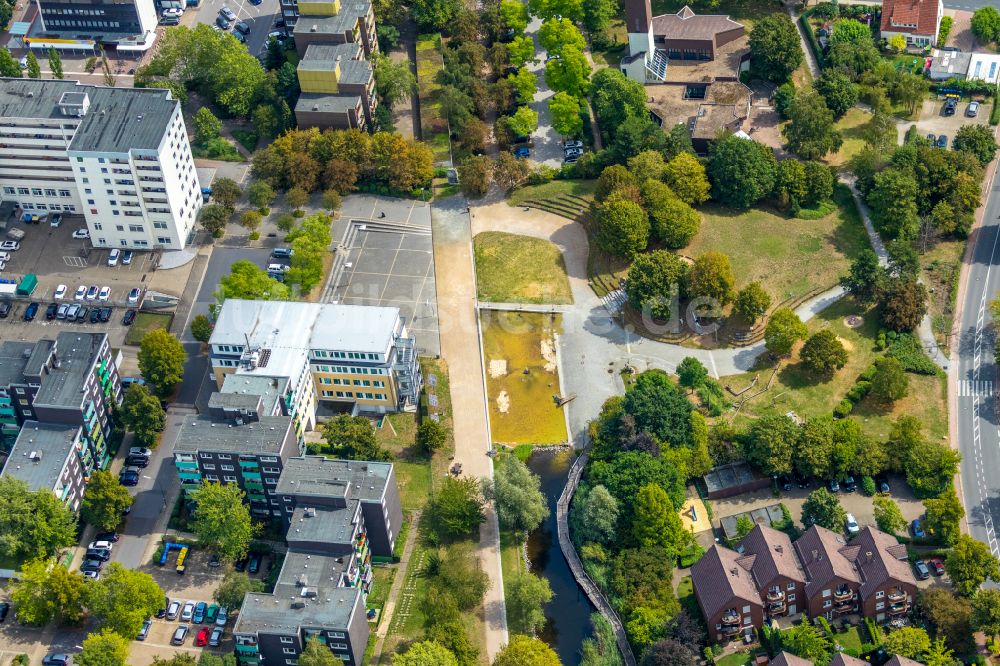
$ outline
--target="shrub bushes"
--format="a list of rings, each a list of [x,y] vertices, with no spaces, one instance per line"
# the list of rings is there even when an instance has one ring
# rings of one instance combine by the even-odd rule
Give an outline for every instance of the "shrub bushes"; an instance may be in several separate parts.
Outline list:
[[[878,347],[886,349],[886,355],[895,358],[900,361],[906,371],[917,374],[926,375],[934,375],[939,372],[939,368],[925,353],[922,345],[917,337],[911,333],[897,333],[893,331],[880,332],[877,342]]]

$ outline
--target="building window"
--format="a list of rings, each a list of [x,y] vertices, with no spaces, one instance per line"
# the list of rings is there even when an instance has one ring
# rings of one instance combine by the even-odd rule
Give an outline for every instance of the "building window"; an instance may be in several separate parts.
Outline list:
[[[294,643],[294,639],[289,637],[280,637],[280,642],[286,644],[292,644]]]
[[[788,594],[787,597],[789,602],[793,602],[796,600],[796,596],[793,592],[792,594]]]
[[[878,590],[875,595],[876,599],[880,599],[884,597],[885,596],[885,592],[881,590]]]
[[[795,588],[796,586],[795,582],[790,582],[786,584],[786,589],[791,591],[796,589]]]
[[[227,454],[219,454],[218,457],[221,460],[231,460],[231,455]]]
[[[345,643],[331,643],[329,645],[330,649],[337,650],[347,650],[349,646]]]
[[[234,471],[234,466],[232,465],[227,465],[223,464],[222,466],[221,464],[221,470],[224,471]]]
[[[208,453],[201,452],[200,454],[199,452],[199,457],[203,459],[210,459],[212,458],[212,454]]]
[[[885,606],[884,602],[877,602],[875,606],[876,610],[883,610]]]
[[[203,470],[210,470],[214,471],[217,467],[213,464],[207,464],[203,465]]]
[[[829,608],[832,606],[832,602],[829,600],[825,600],[823,603],[823,608]]]
[[[226,482],[236,482],[237,478],[234,476],[225,475],[222,479]]]
[[[824,589],[822,592],[822,597],[826,598],[827,597],[831,596],[831,590],[829,589]]]
[[[341,632],[337,632],[331,631],[327,633],[330,638],[336,638],[340,639],[345,638],[345,633]]]
[[[295,648],[283,648],[283,653],[286,654],[292,655],[296,654],[296,652]]]

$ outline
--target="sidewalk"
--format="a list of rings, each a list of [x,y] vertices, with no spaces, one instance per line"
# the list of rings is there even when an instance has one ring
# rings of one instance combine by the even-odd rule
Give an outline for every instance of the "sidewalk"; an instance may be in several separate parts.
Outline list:
[[[370,663],[374,665],[379,663],[385,641],[393,616],[399,596],[404,586],[410,558],[419,532],[421,514],[418,510],[413,516],[406,542],[400,558],[392,585],[381,615],[378,628],[376,632],[377,640]]]

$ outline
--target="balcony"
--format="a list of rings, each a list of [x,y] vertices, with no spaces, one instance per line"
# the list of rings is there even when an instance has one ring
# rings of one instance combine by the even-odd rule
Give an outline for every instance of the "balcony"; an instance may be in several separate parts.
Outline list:
[[[741,632],[741,627],[737,625],[727,625],[723,624],[721,628],[720,632],[722,635],[731,637]]]
[[[844,602],[853,600],[855,594],[853,590],[846,586],[843,586],[834,591],[833,596],[835,604],[836,603]]]
[[[725,625],[737,625],[742,621],[742,616],[734,609],[730,609],[725,611],[720,620],[725,630]]]
[[[910,607],[909,603],[905,601],[900,601],[898,602],[894,602],[889,605],[888,612],[889,615],[900,615],[905,614],[909,611]]]
[[[907,597],[906,593],[900,589],[896,588],[888,592],[887,596],[889,601],[892,602],[905,601]]]
[[[784,600],[779,600],[781,601],[768,602],[766,606],[766,611],[769,616],[781,616],[787,614],[787,606]]]
[[[834,607],[833,611],[835,615],[840,615],[856,613],[858,610],[858,606],[852,601],[842,605],[838,605]]]
[[[777,602],[785,600],[785,593],[780,587],[774,586],[769,589],[765,595],[768,602]]]

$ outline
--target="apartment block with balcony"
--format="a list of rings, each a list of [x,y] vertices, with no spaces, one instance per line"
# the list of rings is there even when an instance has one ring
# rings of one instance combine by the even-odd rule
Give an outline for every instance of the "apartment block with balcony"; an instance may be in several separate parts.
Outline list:
[[[809,617],[824,615],[828,620],[842,615],[859,613],[859,589],[862,582],[850,556],[853,550],[842,535],[814,524],[795,543],[796,552],[809,577],[806,590]]]
[[[87,476],[91,473],[85,462],[87,444],[82,436],[82,427],[27,421],[21,430],[0,475],[24,481],[30,490],[49,490],[72,511],[77,511],[82,501]]]
[[[165,90],[101,87],[71,81],[0,78],[0,190],[3,200],[30,212],[66,212],[84,214],[94,246],[139,249],[182,250],[192,233],[203,200],[179,103]]]
[[[746,556],[715,544],[692,567],[691,572],[694,591],[707,625],[710,642],[724,642],[744,635],[752,636],[755,629],[763,625],[764,617],[764,605],[750,570],[754,560],[754,556]]]
[[[291,26],[298,54],[302,57],[309,46],[315,44],[330,44],[355,43],[360,44],[364,51],[366,58],[378,51],[378,45],[373,7],[370,0],[347,0],[343,3],[339,0],[281,0],[281,10],[287,25]]]
[[[186,416],[178,432],[173,451],[174,461],[182,487],[186,491],[196,490],[202,482],[236,483],[246,494],[253,517],[278,519],[284,517],[283,506],[274,492],[284,465],[289,458],[302,453],[290,416],[266,414],[267,401],[261,395],[215,393],[210,397],[208,414]]]
[[[35,342],[7,341],[0,344],[0,443],[12,445],[23,422],[35,420],[33,405],[34,397],[41,385],[42,379],[50,371],[55,341],[43,339]]]
[[[320,129],[349,129],[354,128],[366,130],[374,126],[374,115],[377,105],[372,64],[365,59],[365,53],[361,43],[348,42],[341,44],[311,44],[305,49],[305,53],[298,65],[297,72],[301,93],[295,108],[296,119],[300,128],[316,127]]]
[[[898,543],[894,537],[869,526],[851,541],[852,553],[855,565],[861,575],[862,583],[859,589],[861,611],[864,616],[873,618],[880,623],[906,616],[911,609],[916,598],[917,589],[916,580],[911,570],[905,545]]]
[[[365,596],[360,588],[343,585],[351,565],[344,558],[289,551],[286,556],[273,593],[251,593],[246,595],[234,626],[235,650],[238,663],[245,665],[265,664],[283,666],[293,666],[306,645],[306,641],[314,637],[326,644],[333,654],[349,666],[361,664],[370,633],[365,608]]]
[[[41,422],[82,427],[82,436],[88,445],[91,459],[87,464],[86,476],[93,469],[106,467],[111,457],[106,443],[113,427],[113,413],[122,399],[122,391],[117,368],[112,358],[108,335],[101,333],[64,331],[59,333],[52,348],[50,365],[32,401],[32,409],[35,419]]]
[[[764,602],[765,614],[769,617],[795,616],[805,609],[805,594],[806,578],[805,573],[795,554],[790,537],[786,534],[767,526],[759,524],[741,541],[741,551],[744,555],[753,557],[750,570],[759,593]]]
[[[408,331],[398,308],[352,305],[227,299],[220,312],[209,343],[211,368],[217,384],[222,387],[227,375],[276,377],[288,380],[285,401],[298,433],[314,428],[318,409],[321,415],[342,412],[382,414],[415,407],[423,380],[414,347],[415,341]]]

